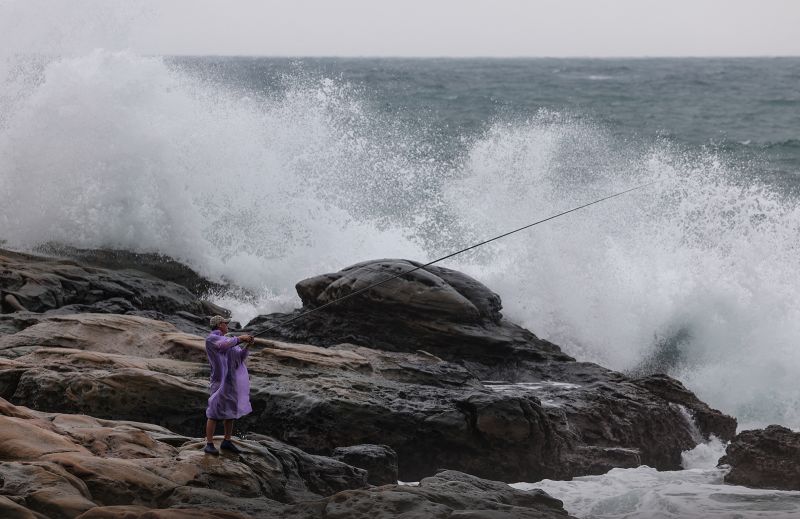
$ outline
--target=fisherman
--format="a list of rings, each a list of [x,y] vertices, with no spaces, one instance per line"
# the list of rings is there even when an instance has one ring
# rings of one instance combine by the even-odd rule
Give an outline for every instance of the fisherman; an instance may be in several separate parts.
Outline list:
[[[226,337],[230,320],[216,314],[210,320],[211,332],[205,342],[206,350],[211,369],[208,405],[206,412],[207,420],[205,453],[216,455],[220,454],[213,442],[217,421],[224,421],[224,438],[219,448],[239,455],[240,451],[231,440],[234,420],[252,412],[249,396],[250,385],[248,372],[245,362],[248,355],[248,349],[254,338],[248,334],[235,337]]]

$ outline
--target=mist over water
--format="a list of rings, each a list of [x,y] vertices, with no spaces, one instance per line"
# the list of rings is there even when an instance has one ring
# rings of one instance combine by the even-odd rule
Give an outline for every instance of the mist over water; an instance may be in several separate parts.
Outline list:
[[[502,295],[505,315],[581,359],[632,372],[669,371],[713,406],[738,417],[743,427],[777,423],[800,428],[796,382],[800,375],[799,277],[800,213],[783,157],[777,172],[739,148],[698,145],[667,136],[641,134],[642,129],[575,106],[489,110],[463,82],[438,94],[419,93],[434,109],[413,111],[414,98],[397,91],[389,101],[403,110],[384,109],[371,69],[382,64],[344,62],[341,67],[365,71],[358,82],[302,64],[269,76],[255,67],[245,81],[235,75],[255,64],[233,60],[215,71],[201,60],[190,66],[172,58],[139,56],[121,44],[94,50],[81,41],[60,54],[52,48],[27,54],[19,47],[4,51],[0,80],[0,238],[13,248],[31,248],[45,242],[161,253],[185,262],[207,276],[242,288],[216,297],[245,320],[259,312],[286,310],[299,304],[293,288],[297,280],[371,258],[402,257],[424,261],[629,187],[656,180],[657,184],[530,229],[442,264],[471,274]],[[642,73],[631,67],[603,72],[589,70],[581,77],[595,85]],[[413,76],[415,64],[397,63],[400,78]],[[443,113],[452,115],[452,125],[438,133]],[[509,88],[504,95],[524,99],[528,92]],[[484,109],[479,117],[465,107]]]

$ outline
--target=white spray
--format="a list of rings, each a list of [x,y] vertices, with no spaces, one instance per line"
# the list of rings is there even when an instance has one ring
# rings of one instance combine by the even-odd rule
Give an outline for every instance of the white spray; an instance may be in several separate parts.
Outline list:
[[[257,311],[280,310],[296,305],[292,287],[298,279],[375,257],[404,257],[424,261],[535,220],[649,180],[667,179],[657,188],[595,206],[493,244],[444,265],[471,273],[502,295],[506,315],[577,356],[623,370],[665,368],[705,399],[747,425],[777,422],[798,428],[799,325],[800,216],[796,203],[768,186],[747,181],[723,158],[707,152],[691,154],[662,142],[646,144],[615,140],[601,126],[546,111],[524,120],[499,121],[471,143],[458,165],[440,163],[415,133],[371,109],[356,87],[326,78],[289,80],[285,95],[271,99],[245,95],[183,74],[161,57],[142,57],[126,50],[86,50],[92,38],[82,33],[82,42],[64,53],[20,57],[21,48],[3,54],[0,102],[0,237],[13,247],[30,247],[46,241],[164,253],[215,279],[224,279],[262,295]],[[255,313],[228,294],[242,316]],[[18,29],[4,35],[27,42]]]

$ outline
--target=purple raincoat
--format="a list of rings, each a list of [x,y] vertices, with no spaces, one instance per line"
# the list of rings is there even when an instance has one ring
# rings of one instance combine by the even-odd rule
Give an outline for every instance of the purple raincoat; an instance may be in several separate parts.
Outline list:
[[[252,412],[249,396],[250,385],[248,372],[244,361],[248,355],[248,350],[238,347],[239,339],[224,337],[220,330],[214,330],[205,340],[207,354],[211,368],[211,374],[209,390],[210,394],[206,414],[208,418],[216,420],[237,419]]]

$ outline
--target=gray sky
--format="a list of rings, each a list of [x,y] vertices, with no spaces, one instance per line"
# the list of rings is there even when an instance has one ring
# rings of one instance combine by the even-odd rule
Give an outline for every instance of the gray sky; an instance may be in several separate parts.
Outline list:
[[[157,4],[155,17],[134,37],[136,49],[147,53],[184,54],[237,54],[287,56],[755,56],[800,55],[800,0],[493,0],[278,0],[165,0]]]

